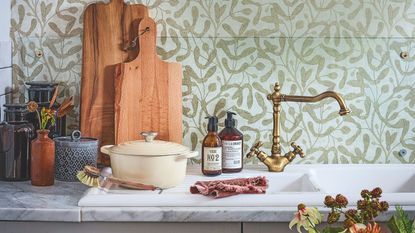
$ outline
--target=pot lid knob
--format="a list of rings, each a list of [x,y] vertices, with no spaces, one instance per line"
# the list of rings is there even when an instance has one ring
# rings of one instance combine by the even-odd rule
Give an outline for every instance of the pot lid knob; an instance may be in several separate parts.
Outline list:
[[[151,131],[143,131],[145,132],[141,132],[141,134],[144,138],[146,142],[152,142],[154,139],[158,134],[157,132]]]
[[[77,130],[74,130],[71,135],[71,139],[77,141],[79,141],[80,140],[82,135],[81,136],[81,131]]]

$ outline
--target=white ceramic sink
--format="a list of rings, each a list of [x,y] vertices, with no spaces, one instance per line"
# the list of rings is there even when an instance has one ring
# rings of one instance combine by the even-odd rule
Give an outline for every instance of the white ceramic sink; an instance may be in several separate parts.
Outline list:
[[[390,168],[385,167],[385,165],[369,165],[367,166],[357,165],[337,166],[336,167],[322,166],[310,169],[310,174],[318,187],[322,191],[332,193],[338,192],[345,193],[358,193],[363,189],[371,189],[378,186],[382,188],[383,192],[388,193],[415,193],[415,167],[412,165],[386,165]]]
[[[164,190],[161,194],[157,191],[140,191],[120,189],[107,192],[96,188],[89,189],[79,202],[78,206],[133,206],[138,207],[143,206],[166,207],[211,206],[266,207],[295,207],[299,203],[316,206],[322,206],[325,195],[334,195],[341,193],[348,197],[352,206],[360,197],[360,190],[365,189],[372,189],[378,186],[385,190],[382,199],[393,205],[415,206],[415,164],[405,165],[381,165],[289,165],[283,173],[271,173],[263,169],[245,168],[243,172],[234,174],[224,174],[218,177],[206,177],[201,174],[199,166],[194,166],[188,169],[188,174],[183,184],[172,189]],[[200,195],[190,194],[189,187],[199,180],[226,179],[256,176],[266,176],[269,181],[269,186],[266,194],[239,195],[221,199],[213,199]]]
[[[386,200],[391,204],[398,204],[403,205],[407,204],[411,205],[415,205],[415,164],[404,165],[406,164],[384,164],[362,165],[318,165],[310,166],[308,173],[312,182],[320,192],[333,195],[341,193],[347,196],[353,202],[360,198],[360,191],[363,189],[371,190],[376,187],[381,187],[383,191],[383,196],[382,200]]]

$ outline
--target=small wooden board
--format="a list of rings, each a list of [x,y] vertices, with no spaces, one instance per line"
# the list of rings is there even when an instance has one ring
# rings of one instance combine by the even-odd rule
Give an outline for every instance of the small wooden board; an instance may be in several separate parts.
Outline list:
[[[182,143],[182,73],[181,64],[164,62],[156,55],[156,23],[150,18],[143,18],[139,25],[139,34],[143,33],[147,28],[150,29],[139,37],[140,51],[136,59],[127,63],[122,63],[116,66],[115,93],[115,144],[143,138],[138,134],[143,131],[154,131],[158,132],[158,139]]]
[[[83,134],[90,137],[98,138],[102,145],[114,145],[114,80],[115,64],[132,60],[138,55],[138,44],[134,49],[126,50],[125,49],[137,35],[138,26],[141,18],[148,16],[148,9],[143,5],[126,5],[123,0],[113,0],[108,4],[102,3],[92,4],[87,7],[84,13],[83,56],[81,87],[80,112],[80,128]],[[101,153],[98,159],[99,164],[109,165],[109,158]]]

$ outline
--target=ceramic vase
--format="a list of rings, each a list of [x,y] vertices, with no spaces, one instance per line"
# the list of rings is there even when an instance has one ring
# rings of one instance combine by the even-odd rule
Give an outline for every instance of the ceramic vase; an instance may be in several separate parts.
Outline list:
[[[54,184],[55,162],[55,143],[48,135],[50,131],[48,130],[37,130],[37,138],[31,142],[31,184],[35,186],[50,186]]]

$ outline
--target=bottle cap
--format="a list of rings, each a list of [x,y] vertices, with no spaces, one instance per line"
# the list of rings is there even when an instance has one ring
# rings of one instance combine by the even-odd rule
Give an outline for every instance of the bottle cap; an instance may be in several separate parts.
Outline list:
[[[227,112],[227,118],[225,120],[225,127],[235,127],[235,119],[233,119],[233,115],[236,115],[236,113],[228,111]]]
[[[209,119],[208,126],[207,128],[209,132],[217,132],[218,128],[218,118],[215,116],[209,116],[205,118],[208,119]]]

